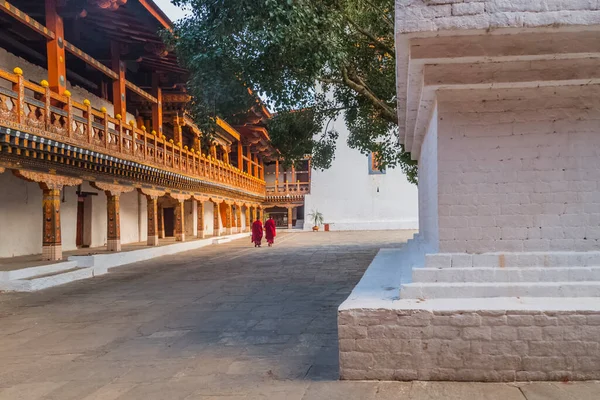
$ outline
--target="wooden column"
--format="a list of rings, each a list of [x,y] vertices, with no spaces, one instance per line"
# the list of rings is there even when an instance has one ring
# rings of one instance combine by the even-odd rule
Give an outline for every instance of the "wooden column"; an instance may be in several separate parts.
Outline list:
[[[124,120],[126,117],[126,88],[125,65],[120,58],[120,43],[115,41],[111,41],[111,52],[112,68],[118,75],[118,79],[113,82],[113,95],[114,113],[115,115],[120,114]]]
[[[46,24],[47,28],[55,33],[54,39],[49,39],[47,42],[48,80],[49,86],[51,90],[62,95],[66,89],[66,73],[65,58],[64,31],[63,19],[57,14],[57,6],[58,0],[45,0]]]
[[[243,163],[243,147],[241,141],[238,141],[237,144],[237,168],[243,171],[244,170]]]
[[[250,207],[246,207],[245,213],[246,227],[246,232],[249,232],[251,228],[251,211],[250,213],[251,208]]]
[[[155,73],[152,75],[152,79],[153,95],[157,98],[158,102],[152,105],[152,129],[158,133],[159,137],[162,135],[163,131],[162,127],[163,123],[162,102],[162,91],[160,87],[159,75]]]
[[[178,116],[176,116],[173,121],[173,128],[174,136],[173,141],[174,139],[175,144],[182,143],[182,119]]]
[[[230,164],[229,153],[228,149],[224,146],[222,147],[223,151],[224,157],[223,161],[227,164]]]
[[[256,218],[260,220],[263,221],[264,217],[264,210],[263,208],[259,206],[258,209],[258,218]]]
[[[279,161],[277,158],[275,162],[276,167],[275,172],[275,193],[278,193],[279,189]]]
[[[289,207],[287,208],[288,214],[288,229],[292,229],[293,227],[293,207]]]
[[[204,221],[204,202],[202,199],[198,199],[200,200],[197,200],[197,238],[205,238]]]
[[[112,194],[110,191],[106,191],[107,201],[107,251],[121,251],[120,232],[120,194]]]
[[[62,260],[61,228],[60,223],[60,190],[47,185],[44,183],[40,183],[40,186],[43,191],[43,227],[42,260]]]
[[[259,170],[258,159],[258,155],[255,155],[254,158],[254,163],[255,161],[254,168],[254,175],[255,177],[259,177]]]
[[[219,219],[220,211],[220,206],[217,202],[213,202],[213,235],[215,236],[219,236],[220,234],[220,223]]]
[[[175,227],[175,241],[185,241],[184,215],[184,211],[185,207],[184,206],[185,200],[178,200],[174,211]]]
[[[265,180],[265,168],[264,161],[261,157],[260,164],[260,179]]]
[[[241,205],[236,205],[237,232],[239,233],[243,232],[242,225]]]
[[[233,220],[232,209],[232,205],[230,204],[226,204],[226,230],[226,234],[228,235],[232,234],[232,224]]]
[[[162,206],[158,206],[158,218],[157,222],[158,226],[158,238],[165,238],[164,219],[164,210]]]
[[[147,200],[147,242],[148,246],[158,246],[159,242],[158,231],[158,205],[156,196],[146,196]]]
[[[247,147],[247,155],[246,153],[247,161],[247,170],[248,174],[252,175],[253,173],[252,164],[251,159],[252,161],[251,147],[249,144]]]

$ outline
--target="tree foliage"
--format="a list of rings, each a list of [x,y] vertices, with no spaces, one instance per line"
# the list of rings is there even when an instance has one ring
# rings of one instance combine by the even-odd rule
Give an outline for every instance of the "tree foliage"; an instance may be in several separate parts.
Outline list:
[[[244,113],[256,100],[257,92],[277,113],[269,125],[271,140],[290,164],[307,154],[313,155],[313,166],[328,169],[334,156],[336,133],[329,129],[330,121],[342,113],[349,131],[348,145],[366,155],[374,152],[381,168],[401,167],[411,182],[416,183],[416,165],[397,141],[397,123],[395,81],[394,18],[394,0],[172,0],[177,6],[186,6],[192,11],[189,17],[177,22],[174,31],[166,37],[167,41],[174,46],[183,65],[190,70],[189,90],[194,98],[193,115],[200,125],[217,115],[228,118]]]

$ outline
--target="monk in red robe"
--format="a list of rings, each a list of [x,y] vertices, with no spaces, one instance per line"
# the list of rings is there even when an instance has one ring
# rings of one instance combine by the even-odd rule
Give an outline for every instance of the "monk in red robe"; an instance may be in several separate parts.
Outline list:
[[[252,223],[252,243],[254,243],[256,248],[257,247],[261,247],[261,244],[263,236],[263,227],[262,222],[258,219]]]
[[[265,223],[264,227],[265,231],[265,237],[268,243],[269,248],[273,245],[275,236],[276,236],[276,225],[274,220],[270,217],[269,218]]]

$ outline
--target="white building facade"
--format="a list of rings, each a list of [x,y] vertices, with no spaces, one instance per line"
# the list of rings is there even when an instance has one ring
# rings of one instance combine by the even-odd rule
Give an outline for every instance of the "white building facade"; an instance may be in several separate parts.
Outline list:
[[[416,185],[409,183],[403,172],[398,168],[381,171],[372,168],[370,157],[350,148],[347,143],[349,133],[342,115],[336,119],[333,127],[339,134],[336,145],[335,158],[330,168],[324,171],[312,170],[310,194],[305,195],[305,215],[304,230],[311,230],[313,225],[307,215],[314,210],[321,212],[330,230],[377,230],[418,229],[418,191]]]

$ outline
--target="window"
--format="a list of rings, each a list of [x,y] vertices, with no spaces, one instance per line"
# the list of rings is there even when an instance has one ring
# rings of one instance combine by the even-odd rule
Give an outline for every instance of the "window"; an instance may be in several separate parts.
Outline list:
[[[385,169],[380,169],[376,159],[376,154],[378,154],[374,152],[369,155],[369,174],[386,174]]]

